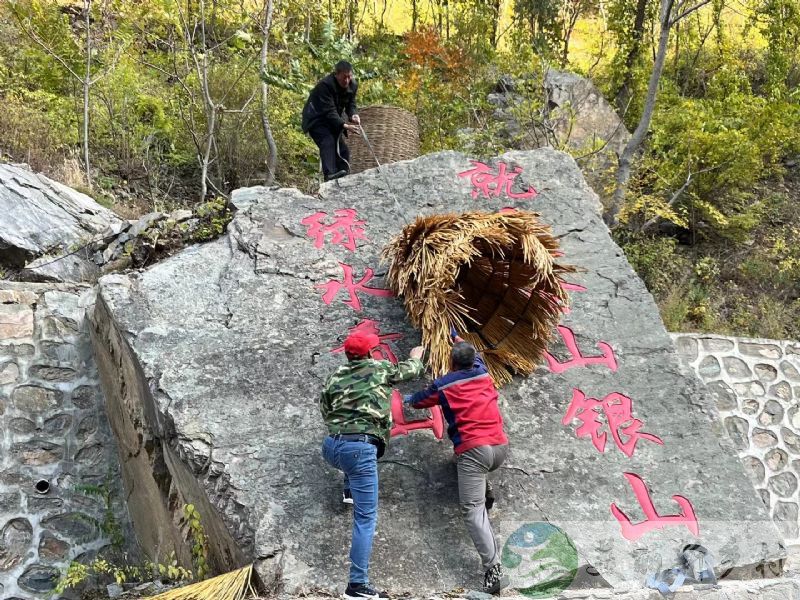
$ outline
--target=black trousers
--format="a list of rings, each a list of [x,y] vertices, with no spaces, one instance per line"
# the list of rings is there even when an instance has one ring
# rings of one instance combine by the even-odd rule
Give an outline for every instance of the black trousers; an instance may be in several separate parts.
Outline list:
[[[350,152],[346,144],[344,135],[339,135],[339,150],[337,155],[337,142],[336,137],[327,126],[316,126],[310,129],[308,133],[319,148],[320,158],[322,165],[323,174],[326,180],[336,172],[343,170],[349,171]]]

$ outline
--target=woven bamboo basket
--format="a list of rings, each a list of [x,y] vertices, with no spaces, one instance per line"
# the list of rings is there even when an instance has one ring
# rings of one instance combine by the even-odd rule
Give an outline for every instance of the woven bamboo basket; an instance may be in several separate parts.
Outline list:
[[[380,165],[419,157],[419,130],[417,118],[411,113],[401,108],[384,105],[375,105],[358,110],[362,125]],[[351,173],[358,173],[377,166],[368,146],[361,135],[350,134],[347,141],[351,154]]]

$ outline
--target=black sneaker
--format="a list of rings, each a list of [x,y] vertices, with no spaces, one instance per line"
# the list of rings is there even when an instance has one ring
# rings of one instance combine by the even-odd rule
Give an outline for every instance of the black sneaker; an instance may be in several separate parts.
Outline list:
[[[484,587],[483,591],[488,594],[495,594],[509,585],[509,578],[504,572],[500,562],[486,571],[484,577]]]
[[[388,599],[389,595],[384,592],[379,591],[372,587],[371,585],[363,583],[349,583],[344,594],[344,598],[351,600],[372,599]]]
[[[325,176],[325,181],[328,181],[340,178],[346,176],[348,173],[348,171],[343,169],[332,174],[328,175]]]
[[[353,500],[351,492],[349,489],[344,489],[343,492],[342,496],[342,501],[344,504],[348,504],[352,505],[353,504]]]
[[[486,482],[485,501],[485,506],[487,511],[492,509],[495,502],[495,498],[493,488],[488,478]]]

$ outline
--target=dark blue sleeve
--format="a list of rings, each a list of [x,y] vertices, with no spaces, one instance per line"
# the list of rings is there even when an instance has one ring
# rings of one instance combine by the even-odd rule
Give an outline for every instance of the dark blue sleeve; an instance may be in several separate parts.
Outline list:
[[[439,391],[438,386],[435,381],[427,388],[417,392],[410,397],[406,403],[411,405],[414,408],[429,408],[439,403]]]
[[[476,351],[474,364],[472,369],[476,369],[484,372],[488,372],[488,369],[481,354]]]

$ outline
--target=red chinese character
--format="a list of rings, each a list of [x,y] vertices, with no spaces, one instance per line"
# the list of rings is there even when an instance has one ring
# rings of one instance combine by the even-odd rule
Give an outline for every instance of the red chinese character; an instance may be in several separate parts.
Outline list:
[[[603,364],[612,370],[612,372],[616,372],[618,365],[612,348],[608,343],[601,341],[596,344],[603,354],[599,356],[583,356],[577,345],[574,332],[570,328],[563,326],[558,326],[557,328],[564,342],[572,357],[572,359],[563,363],[558,361],[551,353],[545,351],[545,358],[552,373],[558,374],[575,367],[584,367],[594,364]]]
[[[571,291],[582,292],[587,291],[587,288],[583,286],[578,284],[574,284],[566,282],[562,282],[562,287],[564,290]]]
[[[562,288],[567,291],[582,292],[587,291],[587,288],[581,285],[564,282],[560,283]],[[566,315],[571,313],[571,308],[569,305],[562,303],[561,312]]]
[[[536,197],[537,192],[533,187],[529,187],[527,191],[519,193],[512,192],[513,180],[522,172],[522,168],[517,166],[511,172],[507,172],[507,165],[502,162],[498,162],[498,174],[491,173],[489,166],[479,161],[469,160],[475,167],[457,174],[461,177],[470,177],[473,188],[471,195],[474,200],[481,192],[485,198],[499,197],[504,193],[512,199],[524,199]]]
[[[576,437],[591,437],[594,446],[600,453],[604,452],[607,439],[607,432],[599,432],[604,424],[598,418],[600,412],[604,412],[613,438],[618,448],[629,458],[634,454],[636,444],[639,439],[644,439],[663,446],[663,441],[658,437],[652,434],[638,431],[644,423],[632,417],[632,402],[630,398],[618,393],[611,393],[601,400],[586,397],[582,391],[574,388],[571,402],[565,415],[562,419],[562,425],[570,425],[575,417],[582,423],[576,430]],[[622,441],[622,436],[627,437],[626,441]]]
[[[327,224],[323,223],[323,219],[329,215],[324,212],[317,212],[301,220],[301,224],[307,227],[307,235],[313,238],[315,247],[323,248],[325,234],[331,234],[331,244],[340,245],[351,251],[355,251],[357,240],[367,240],[363,226],[367,223],[356,219],[356,209],[341,209],[334,211],[335,219],[333,223]]]
[[[344,281],[331,280],[324,284],[319,284],[314,287],[326,289],[322,297],[323,302],[329,306],[341,289],[345,288],[349,295],[349,299],[343,302],[357,311],[361,311],[361,304],[356,292],[362,292],[370,295],[382,297],[390,297],[393,295],[390,290],[377,288],[367,287],[366,284],[374,277],[374,272],[371,268],[367,268],[363,277],[357,283],[353,281],[353,271],[352,266],[343,263],[339,263],[343,270],[344,274]]]
[[[397,333],[381,334],[377,323],[369,319],[360,321],[356,326],[349,329],[349,333],[362,332],[374,334],[378,336],[380,343],[377,347],[372,350],[371,357],[377,360],[389,360],[392,364],[397,364],[397,359],[387,342],[387,341],[396,340],[402,338],[402,334]],[[344,344],[332,350],[332,354],[344,351]]]
[[[699,525],[691,502],[683,496],[673,494],[672,498],[681,508],[680,514],[662,516],[657,513],[646,485],[640,476],[632,473],[624,473],[644,513],[646,520],[636,524],[632,524],[629,518],[615,503],[611,503],[611,512],[621,525],[623,537],[630,541],[634,541],[649,531],[663,528],[669,526],[685,525],[694,536],[699,536]]]
[[[393,422],[393,426],[390,433],[390,437],[394,437],[398,435],[407,435],[410,431],[422,429],[431,429],[436,439],[442,439],[445,430],[443,413],[439,405],[429,408],[431,416],[427,418],[413,421],[406,421],[404,416],[403,407],[403,400],[401,395],[397,390],[393,390],[391,401],[391,411]]]

